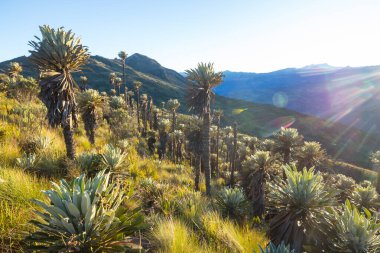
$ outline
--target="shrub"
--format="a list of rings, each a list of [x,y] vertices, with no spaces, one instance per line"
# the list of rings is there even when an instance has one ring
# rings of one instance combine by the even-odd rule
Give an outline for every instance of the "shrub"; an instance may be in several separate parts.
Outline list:
[[[86,179],[83,174],[68,184],[65,180],[61,180],[59,185],[53,182],[54,189],[43,191],[50,201],[50,205],[38,200],[33,200],[43,211],[35,211],[42,220],[34,220],[30,221],[39,229],[25,238],[27,244],[29,249],[42,252],[116,252],[125,250],[127,247],[124,237],[133,235],[133,233],[143,228],[143,216],[136,210],[128,211],[121,205],[124,195],[119,185],[109,184],[109,174],[105,174],[104,171],[99,173],[92,179]]]
[[[347,200],[342,209],[335,212],[332,222],[333,235],[327,237],[330,249],[334,252],[371,253],[379,252],[380,248],[380,238],[379,234],[380,230],[380,225],[377,221],[376,217],[373,217],[369,211],[365,209],[364,213],[360,213],[356,207],[354,206]]]
[[[21,168],[26,170],[31,169],[33,169],[35,167],[37,160],[37,158],[35,154],[28,154],[24,153],[22,156],[22,157],[16,159],[16,164]]]
[[[200,192],[191,192],[183,196],[179,201],[178,206],[179,212],[179,216],[189,224],[193,224],[195,228],[199,228],[201,225],[201,218],[203,214],[210,210],[210,205],[208,201],[204,198],[202,197]]]
[[[246,215],[248,210],[249,204],[243,192],[240,188],[228,189],[230,188],[225,188],[218,192],[215,198],[215,204],[217,208],[221,213],[223,217],[228,217],[234,219],[238,221],[242,221]]]
[[[355,180],[350,177],[341,174],[337,174],[323,173],[322,175],[326,185],[327,186],[334,190],[338,192],[337,198],[339,202],[344,203],[346,199],[351,197],[353,193],[356,186],[356,184]]]
[[[92,176],[100,170],[101,170],[100,166],[102,159],[102,157],[101,156],[97,154],[84,152],[79,156],[76,159],[78,165],[81,171],[81,172],[85,172],[87,175]]]
[[[112,146],[113,145],[108,144],[105,151],[102,155],[102,161],[105,166],[112,171],[116,171],[121,169],[125,163],[126,161],[126,155],[120,148]]]
[[[371,185],[369,185],[365,187],[358,185],[355,189],[352,194],[352,202],[361,210],[364,208],[374,211],[380,206],[379,197],[379,196],[375,188]]]
[[[33,138],[24,138],[19,141],[19,145],[21,152],[26,154],[28,155],[33,154],[37,154],[39,151],[39,145],[35,139]]]
[[[286,176],[287,180],[277,180],[269,184],[269,188],[268,195],[269,205],[274,211],[275,216],[270,221],[269,235],[272,242],[278,246],[283,240],[285,244],[289,244],[297,253],[301,252],[304,243],[308,236],[318,236],[321,229],[319,225],[329,213],[325,208],[335,206],[335,191],[330,189],[324,184],[320,173],[314,173],[313,168],[307,170],[305,167],[302,171],[298,171],[296,167],[284,166]]]
[[[125,101],[122,97],[118,96],[112,96],[109,101],[109,104],[111,108],[116,110],[118,109],[122,109],[125,105]]]

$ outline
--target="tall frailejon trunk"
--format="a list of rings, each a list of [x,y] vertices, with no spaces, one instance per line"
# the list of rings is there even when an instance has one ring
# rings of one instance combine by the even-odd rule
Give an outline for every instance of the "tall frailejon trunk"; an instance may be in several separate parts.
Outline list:
[[[218,120],[217,124],[217,128],[216,145],[216,163],[215,172],[217,177],[219,177],[219,146],[220,130],[220,120]]]
[[[254,185],[253,187],[255,188],[253,192],[253,207],[252,212],[253,210],[253,216],[257,216],[260,217],[264,214],[265,188],[264,189],[265,183],[265,170],[262,168],[260,168],[256,176],[258,176],[254,179],[257,180]]]
[[[158,129],[158,113],[155,111],[153,115],[153,128],[156,132]]]
[[[149,104],[148,112],[149,126],[150,130],[154,129],[153,128],[153,114],[152,116],[153,110],[153,101],[152,97],[150,97]]]
[[[89,140],[92,145],[96,144],[95,143],[95,132],[93,128],[89,133]]]
[[[137,90],[137,120],[138,128],[138,132],[140,132],[140,101],[139,94],[139,90]]]
[[[234,176],[236,168],[236,164],[237,146],[237,124],[235,121],[234,125],[234,129],[233,132],[234,136],[233,145],[233,150],[231,160],[231,170],[230,185],[233,189],[235,181],[235,180]]]
[[[63,131],[64,139],[66,147],[67,157],[72,160],[76,159],[75,158],[75,147],[73,135],[73,130],[70,124],[67,124],[67,125],[63,127]]]
[[[147,130],[147,103],[145,100],[142,105],[141,111],[142,115],[143,124],[142,135],[145,136],[146,136]]]
[[[290,150],[285,150],[284,155],[284,162],[285,164],[289,164],[290,162]]]
[[[126,92],[126,87],[125,72],[125,58],[123,61],[123,80],[122,78],[123,81],[124,93]]]
[[[290,150],[285,150],[284,155],[284,162],[285,164],[289,164],[290,162]],[[285,181],[287,177],[286,176],[285,170],[283,170],[283,178]]]
[[[124,96],[125,94],[125,106],[127,110],[129,110],[128,106],[129,108],[129,103],[128,88],[127,87],[123,88],[125,89]]]
[[[182,151],[182,141],[180,140],[177,145],[177,153],[176,151],[177,162],[182,162],[183,158]]]
[[[195,155],[194,169],[195,171],[195,183],[194,181],[195,186],[195,190],[198,191],[200,190],[199,185],[201,169],[201,156],[199,155]]]
[[[377,181],[376,188],[377,191],[380,195],[380,166],[378,165],[377,164],[378,169],[377,167],[378,171]]]
[[[202,162],[204,167],[205,179],[206,189],[206,193],[209,197],[211,194],[211,173],[210,166],[211,168],[210,161],[210,114],[209,109],[205,114],[203,118],[202,140]]]
[[[174,109],[172,112],[172,132],[174,132],[176,127],[176,112]]]

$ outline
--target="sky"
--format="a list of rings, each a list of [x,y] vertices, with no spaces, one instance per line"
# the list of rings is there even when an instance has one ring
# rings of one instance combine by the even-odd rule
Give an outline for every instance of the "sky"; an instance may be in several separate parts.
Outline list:
[[[217,70],[224,70],[254,72],[267,72],[290,67],[301,67],[312,64],[327,63],[334,66],[357,66],[380,65],[380,0],[187,0],[102,0],[0,0],[0,61],[8,60],[23,55],[28,55],[28,42],[40,34],[38,26],[45,24],[55,27],[64,27],[72,30],[82,38],[83,44],[89,47],[91,54],[114,58],[120,50],[124,50],[129,54],[140,53],[156,60],[163,66],[179,71],[195,67],[198,62],[214,62]]]

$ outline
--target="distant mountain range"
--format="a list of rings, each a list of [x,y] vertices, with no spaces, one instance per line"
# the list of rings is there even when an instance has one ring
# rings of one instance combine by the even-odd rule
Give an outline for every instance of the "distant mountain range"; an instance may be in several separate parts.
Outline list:
[[[375,133],[377,129],[368,132],[358,129],[359,125],[348,126],[337,121],[330,121],[313,116],[302,114],[306,113],[327,118],[331,115],[323,115],[324,110],[333,110],[336,106],[336,98],[341,98],[342,103],[337,105],[349,104],[358,105],[357,98],[363,88],[356,88],[357,79],[363,78],[363,70],[357,70],[353,68],[335,68],[326,65],[318,67],[310,66],[300,69],[287,69],[265,74],[225,72],[225,80],[223,84],[215,89],[218,94],[215,101],[215,107],[223,109],[225,116],[222,120],[222,125],[232,125],[236,120],[240,131],[252,134],[261,137],[269,137],[283,126],[291,126],[297,128],[304,135],[306,140],[315,140],[321,142],[323,146],[334,159],[341,160],[366,167],[370,166],[368,157],[371,152],[380,148],[380,137]],[[186,79],[183,75],[162,66],[156,61],[146,56],[139,54],[134,54],[126,59],[126,78],[127,84],[130,90],[135,79],[143,83],[141,93],[146,93],[152,96],[156,104],[160,107],[160,102],[173,98],[178,98],[181,103],[180,112],[188,113],[186,105]],[[111,72],[117,72],[121,77],[122,69],[120,61],[116,59],[109,59],[99,56],[92,56],[82,73],[74,73],[74,77],[77,81],[80,75],[87,75],[89,82],[89,87],[103,91],[109,91],[110,87],[108,78]],[[28,62],[27,57],[24,56],[0,63],[0,72],[4,72],[8,69],[10,61],[18,61],[23,67],[24,75],[37,77],[38,73]],[[367,80],[373,80],[367,84],[367,89],[371,89],[377,67],[367,67]],[[377,114],[361,118],[367,122],[375,120]],[[346,93],[351,90],[346,87],[350,87],[357,92],[351,95]],[[337,97],[326,92],[331,90],[337,93]],[[329,82],[334,79],[341,81]],[[359,107],[363,108],[363,103]],[[228,98],[233,97],[238,99]]]
[[[298,69],[292,68],[266,73],[259,74],[255,73],[233,72],[226,71],[224,82],[214,90],[217,94],[233,98],[242,99],[248,101],[257,103],[270,104],[310,115],[316,116],[334,122],[340,122],[353,127],[380,134],[380,66],[358,67],[333,67],[326,64],[312,65]]]

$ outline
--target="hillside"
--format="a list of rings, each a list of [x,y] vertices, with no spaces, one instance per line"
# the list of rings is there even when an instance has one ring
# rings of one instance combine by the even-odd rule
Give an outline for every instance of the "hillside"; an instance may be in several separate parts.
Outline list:
[[[312,65],[298,69],[292,68],[261,74],[253,73],[225,72],[225,79],[223,83],[215,89],[216,93],[227,97],[236,98],[258,103],[271,104],[333,121],[344,123],[348,125],[378,134],[380,134],[380,130],[379,126],[380,120],[378,116],[380,112],[378,105],[380,101],[379,91],[380,85],[380,66],[359,67],[355,68],[350,67],[338,68],[330,66],[326,64],[320,65]]]
[[[304,135],[306,140],[315,140],[320,142],[334,159],[341,160],[366,167],[370,166],[368,157],[371,152],[380,148],[380,138],[372,134],[368,134],[354,127],[348,127],[340,123],[323,120],[284,108],[279,108],[272,105],[252,103],[246,101],[216,96],[216,107],[224,110],[225,116],[221,122],[225,125],[230,125],[236,120],[239,124],[239,130],[243,132],[253,134],[260,137],[269,137],[282,126],[291,125],[296,128]],[[127,84],[131,89],[133,80],[138,80],[144,83],[140,93],[147,93],[152,96],[156,104],[171,98],[177,98],[185,105],[186,80],[182,75],[174,71],[163,67],[155,60],[140,54],[135,54],[127,58],[126,76]],[[92,56],[82,73],[75,73],[75,78],[83,74],[87,76],[89,81],[88,86],[105,92],[110,89],[108,78],[110,72],[117,72],[121,75],[122,68],[120,62],[115,59],[109,59],[99,56]],[[20,57],[0,63],[0,72],[4,72],[8,68],[9,62],[14,61],[20,62],[24,70],[24,75],[37,76],[37,72],[29,65],[26,57]],[[281,90],[292,91],[292,85],[288,78],[281,79],[290,75],[297,77],[293,69],[279,71],[273,80],[277,80],[278,88],[283,79]],[[222,88],[233,78],[245,78],[249,80],[255,76],[260,76],[264,74],[226,73],[226,78]],[[255,88],[256,94],[266,94],[263,89]],[[187,112],[184,106],[180,106],[180,112]],[[268,77],[263,75],[262,79],[266,81]],[[235,90],[245,89],[243,87]],[[215,91],[220,92],[219,88]]]

